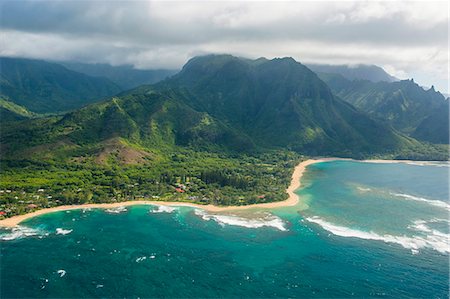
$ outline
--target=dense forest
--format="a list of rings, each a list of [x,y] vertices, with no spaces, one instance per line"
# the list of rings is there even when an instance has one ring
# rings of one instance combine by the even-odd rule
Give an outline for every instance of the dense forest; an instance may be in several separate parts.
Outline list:
[[[0,184],[0,209],[9,216],[20,214],[40,208],[71,204],[98,203],[143,199],[193,202],[201,204],[230,205],[240,205],[284,200],[286,196],[285,191],[289,184],[294,166],[301,161],[302,157],[294,152],[269,152],[259,155],[232,155],[194,151],[181,149],[175,153],[161,155],[158,161],[147,161],[138,165],[128,165],[118,164],[112,157],[107,164],[95,164],[90,160],[74,163],[51,161],[13,160],[3,160],[1,165],[2,177]]]

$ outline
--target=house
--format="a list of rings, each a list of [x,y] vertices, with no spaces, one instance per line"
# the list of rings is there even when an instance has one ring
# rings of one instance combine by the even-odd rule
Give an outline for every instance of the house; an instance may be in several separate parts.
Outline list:
[[[29,203],[28,208],[33,209],[31,208],[36,208],[39,207],[35,204],[30,204]]]
[[[184,193],[186,191],[180,188],[176,188],[176,190],[175,188],[176,192],[180,193]]]
[[[7,213],[4,211],[0,211],[0,216],[5,216]]]

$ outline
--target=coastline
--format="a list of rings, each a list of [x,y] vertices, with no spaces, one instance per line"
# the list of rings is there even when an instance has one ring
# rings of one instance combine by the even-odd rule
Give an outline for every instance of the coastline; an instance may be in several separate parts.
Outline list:
[[[262,209],[269,209],[293,206],[297,205],[299,201],[299,196],[294,192],[301,187],[301,179],[308,165],[322,162],[342,160],[340,161],[356,161],[368,163],[419,163],[424,161],[402,160],[382,160],[378,159],[370,160],[356,160],[348,158],[325,157],[321,158],[309,159],[301,162],[296,166],[292,175],[290,186],[286,190],[288,196],[287,200],[275,202],[254,204],[241,206],[217,206],[210,204],[206,205],[184,202],[156,201],[144,200],[139,200],[109,203],[74,205],[67,205],[50,208],[46,208],[29,213],[0,220],[0,227],[12,228],[18,225],[25,220],[38,216],[50,213],[61,211],[81,209],[96,208],[106,209],[119,207],[123,207],[137,205],[181,206],[192,207],[202,209],[211,212],[233,211],[253,209],[257,208]],[[435,162],[433,161],[426,161],[427,162]]]
[[[54,212],[81,209],[96,208],[100,208],[104,209],[137,205],[149,205],[172,206],[184,206],[198,208],[211,212],[216,212],[242,210],[257,208],[264,208],[268,209],[282,207],[295,206],[299,201],[299,197],[294,191],[301,187],[301,179],[306,169],[306,167],[312,164],[328,161],[339,160],[339,158],[321,158],[319,159],[309,159],[301,162],[296,166],[292,175],[290,186],[285,190],[289,197],[286,200],[277,202],[263,203],[241,206],[216,206],[211,204],[207,205],[202,205],[193,203],[181,202],[158,201],[140,200],[110,203],[89,204],[77,205],[67,205],[42,209],[29,213],[0,220],[0,227],[12,228],[18,225],[25,220],[38,216]]]

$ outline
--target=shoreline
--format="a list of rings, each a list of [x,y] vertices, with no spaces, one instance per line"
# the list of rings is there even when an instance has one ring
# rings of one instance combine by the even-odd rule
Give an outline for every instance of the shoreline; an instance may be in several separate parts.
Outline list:
[[[25,220],[38,216],[50,213],[62,211],[82,209],[95,208],[107,209],[112,208],[139,205],[180,206],[192,207],[202,209],[211,212],[218,212],[244,210],[259,208],[268,209],[294,206],[299,203],[299,196],[294,192],[301,187],[301,178],[306,170],[307,166],[317,163],[324,162],[341,160],[342,161],[357,161],[369,163],[410,163],[419,161],[399,160],[355,160],[347,158],[339,158],[322,158],[310,159],[300,162],[294,169],[290,184],[286,191],[288,198],[283,201],[237,206],[217,206],[210,204],[206,205],[184,202],[157,201],[145,200],[137,200],[120,202],[76,205],[66,205],[55,207],[42,209],[29,213],[0,220],[0,227],[9,228],[15,227]]]
[[[198,208],[211,212],[220,212],[227,211],[244,210],[256,208],[266,208],[268,209],[282,207],[294,206],[299,202],[299,198],[294,191],[301,187],[301,179],[308,165],[326,161],[337,160],[336,158],[322,158],[320,159],[310,159],[300,162],[294,169],[289,187],[285,190],[289,197],[286,200],[277,202],[263,203],[240,206],[216,206],[211,204],[205,205],[183,202],[158,201],[144,200],[125,201],[123,202],[91,204],[75,205],[66,205],[55,207],[42,209],[29,213],[0,220],[0,227],[12,228],[18,225],[25,220],[42,215],[55,212],[80,209],[97,208],[105,209],[125,206],[142,205],[177,206],[184,206]]]

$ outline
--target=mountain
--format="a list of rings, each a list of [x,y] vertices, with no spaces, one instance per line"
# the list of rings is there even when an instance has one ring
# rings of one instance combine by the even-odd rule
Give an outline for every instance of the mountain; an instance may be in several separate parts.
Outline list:
[[[175,74],[178,70],[159,69],[151,70],[142,70],[136,69],[129,65],[117,66],[112,66],[108,64],[91,64],[71,62],[63,62],[62,65],[71,70],[91,76],[107,78],[119,86],[124,90],[130,89],[145,84],[153,84]]]
[[[307,67],[317,73],[338,74],[349,80],[367,80],[373,82],[391,82],[398,81],[398,79],[390,75],[380,67],[373,65],[365,65],[361,64],[352,66],[346,65],[337,65],[315,64],[307,64]]]
[[[309,69],[291,58],[250,60],[226,55],[210,55],[192,58],[178,74],[154,85],[146,85],[117,95],[107,101],[90,105],[64,115],[25,121],[6,127],[0,139],[4,156],[10,159],[28,159],[32,157],[42,160],[58,157],[77,160],[92,156],[98,161],[103,161],[105,156],[123,161],[153,159],[159,159],[157,153],[164,154],[188,150],[238,154],[276,150],[289,150],[312,155],[333,155],[362,158],[377,155],[401,158],[428,158],[433,156],[436,152],[382,124],[344,101],[334,96],[329,87]]]
[[[437,113],[447,101],[441,93],[435,91],[433,87],[427,90],[424,89],[412,80],[405,80],[394,82],[379,82],[375,83],[367,80],[349,80],[340,75],[332,74],[319,73],[319,75],[328,85],[332,90],[334,94],[374,117],[392,126],[396,129],[406,134],[411,134],[424,140],[422,135],[413,133],[424,120]],[[448,127],[443,122],[439,127],[443,129],[442,135],[448,135]],[[442,116],[434,121],[445,121],[445,117]]]
[[[449,112],[450,110],[448,98],[445,103],[433,110],[428,117],[427,117],[420,123],[412,134],[413,137],[417,139],[439,144],[449,144]]]
[[[58,153],[64,157],[94,156],[100,159],[105,155],[113,154],[129,156],[147,157],[152,150],[163,151],[169,151],[178,146],[190,147],[200,150],[245,151],[253,148],[253,143],[248,137],[215,119],[206,113],[196,111],[178,99],[174,99],[170,95],[149,91],[139,93],[132,92],[101,103],[93,104],[73,112],[68,113],[63,116],[54,116],[47,118],[42,118],[5,127],[0,142],[6,146],[4,154],[7,158],[54,157]]]
[[[38,115],[32,112],[31,112],[25,108],[14,103],[0,98],[0,122],[3,124],[7,122],[23,120],[35,117]]]
[[[0,57],[0,96],[8,100],[24,107],[32,112],[43,113],[51,113],[65,111],[79,108],[85,105],[115,94],[121,91],[120,87],[105,78],[92,77],[87,75],[72,71],[58,64],[37,60]]]
[[[316,74],[300,63],[291,58],[247,60],[227,55],[210,55],[191,59],[183,68],[180,73],[156,85],[157,90],[172,90],[185,95],[188,104],[198,111],[204,111],[225,123],[236,127],[262,146],[282,147],[313,154],[339,154],[381,152],[398,149],[404,145],[413,142],[377,122],[347,103],[335,97],[325,83],[318,78]]]

